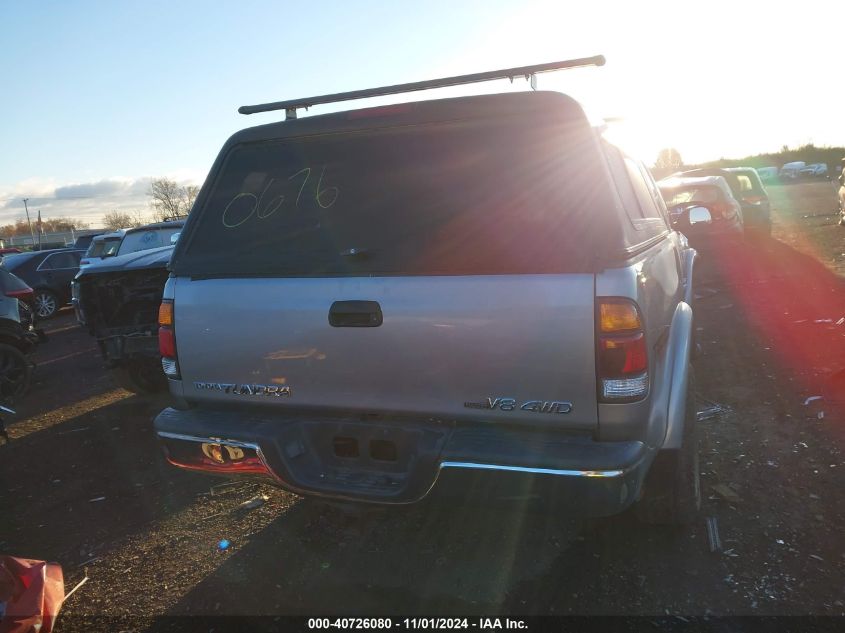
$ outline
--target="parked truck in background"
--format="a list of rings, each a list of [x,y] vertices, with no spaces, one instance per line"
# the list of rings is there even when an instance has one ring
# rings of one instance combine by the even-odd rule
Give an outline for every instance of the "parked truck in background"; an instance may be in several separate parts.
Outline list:
[[[117,385],[138,394],[149,394],[166,390],[167,384],[161,369],[157,335],[158,327],[158,310],[168,273],[167,267],[173,251],[173,246],[184,224],[183,219],[149,225],[126,231],[120,238],[120,246],[104,252],[102,258],[93,260],[79,271],[72,284],[73,303],[78,321],[96,340],[104,359],[108,364]]]

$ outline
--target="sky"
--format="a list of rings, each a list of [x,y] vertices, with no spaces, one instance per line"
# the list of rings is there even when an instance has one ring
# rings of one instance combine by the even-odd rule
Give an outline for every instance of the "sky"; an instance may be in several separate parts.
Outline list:
[[[23,197],[46,217],[73,216],[96,225],[106,211],[146,209],[149,178],[165,176],[184,183],[201,184],[224,141],[238,129],[281,119],[281,113],[240,116],[239,105],[315,95],[602,54],[607,58],[606,66],[539,75],[538,89],[563,91],[579,100],[593,117],[615,117],[615,137],[651,165],[661,147],[677,147],[687,164],[777,150],[783,145],[845,145],[845,1],[821,0],[809,3],[746,0],[554,2],[535,1],[328,2],[152,0],[138,1],[12,2],[0,1],[0,225],[24,217]],[[529,89],[525,81],[503,81],[407,95],[404,100]],[[389,98],[315,107],[313,114],[402,100]]]

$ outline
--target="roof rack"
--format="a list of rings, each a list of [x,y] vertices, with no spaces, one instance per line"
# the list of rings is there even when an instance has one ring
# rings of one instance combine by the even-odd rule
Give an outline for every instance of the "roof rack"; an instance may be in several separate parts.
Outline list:
[[[604,56],[599,55],[591,57],[574,59],[535,65],[512,68],[402,84],[298,99],[261,104],[241,106],[237,111],[244,115],[281,110],[286,111],[286,119],[296,119],[298,109],[306,109],[315,105],[360,99],[475,83],[508,78],[512,81],[516,77],[523,77],[531,82],[532,88],[536,88],[535,75],[541,73],[587,66],[601,66],[605,64]]]

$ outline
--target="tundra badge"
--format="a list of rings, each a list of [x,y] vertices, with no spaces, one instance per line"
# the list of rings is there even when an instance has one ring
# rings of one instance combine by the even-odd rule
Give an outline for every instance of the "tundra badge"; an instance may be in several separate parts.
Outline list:
[[[243,384],[227,383],[205,382],[193,382],[195,389],[200,390],[210,390],[219,391],[227,394],[253,396],[291,397],[291,388],[287,386],[256,384]]]

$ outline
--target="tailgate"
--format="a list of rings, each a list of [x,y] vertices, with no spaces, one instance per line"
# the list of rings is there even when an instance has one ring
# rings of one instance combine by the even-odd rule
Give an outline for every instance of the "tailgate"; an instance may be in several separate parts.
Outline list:
[[[594,430],[597,421],[594,337],[594,280],[592,274],[350,278],[175,279],[175,333],[185,396],[195,402],[237,402],[292,409],[420,415],[453,419],[481,419],[525,423],[552,422],[569,429]],[[339,320],[340,327],[330,325],[329,314],[334,302],[376,302],[384,320],[378,326],[354,327],[355,319]],[[289,392],[265,386],[288,386]]]

